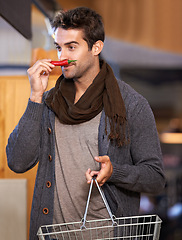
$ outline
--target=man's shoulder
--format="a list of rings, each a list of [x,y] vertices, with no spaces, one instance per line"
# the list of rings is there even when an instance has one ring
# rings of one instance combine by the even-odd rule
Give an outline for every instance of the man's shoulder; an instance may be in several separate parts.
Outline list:
[[[128,84],[122,80],[118,79],[117,78],[118,86],[119,86],[122,97],[125,103],[129,101],[129,102],[133,101],[135,102],[142,101],[146,101],[146,99],[139,93],[133,88]]]

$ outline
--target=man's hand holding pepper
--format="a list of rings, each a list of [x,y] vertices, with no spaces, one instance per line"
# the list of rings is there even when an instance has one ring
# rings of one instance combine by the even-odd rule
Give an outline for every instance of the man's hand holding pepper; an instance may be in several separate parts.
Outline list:
[[[28,75],[31,88],[30,100],[34,102],[41,103],[43,94],[47,88],[49,76],[55,66],[52,64],[51,63],[51,59],[41,59],[43,60],[38,60],[34,65],[27,70]]]

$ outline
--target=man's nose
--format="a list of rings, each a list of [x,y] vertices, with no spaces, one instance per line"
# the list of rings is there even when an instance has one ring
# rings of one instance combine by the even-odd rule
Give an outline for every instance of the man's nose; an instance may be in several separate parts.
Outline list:
[[[58,53],[58,59],[61,61],[67,59],[68,59],[68,57],[65,51],[63,49],[59,52]]]

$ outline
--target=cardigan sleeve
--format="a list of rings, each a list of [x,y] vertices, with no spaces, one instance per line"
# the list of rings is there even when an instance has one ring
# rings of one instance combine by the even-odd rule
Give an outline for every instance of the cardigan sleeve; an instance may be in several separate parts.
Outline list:
[[[122,151],[118,157],[119,159],[112,161],[113,167],[113,173],[109,180],[109,181],[114,183],[118,187],[137,192],[158,193],[164,188],[165,183],[165,179],[163,170],[162,155],[155,120],[151,109],[146,99],[141,96],[135,101],[130,101],[127,107],[128,116],[128,120],[130,135],[130,143],[126,148],[127,155],[126,152],[123,156]],[[127,161],[125,158],[123,162],[123,157],[127,158]]]
[[[38,156],[40,143],[41,121],[43,109],[43,104],[34,103],[29,100],[28,103],[27,107],[24,113],[19,122],[11,134],[10,134],[6,148],[7,159],[9,168],[15,172],[20,173],[22,173],[30,169],[34,166],[35,166],[38,161]]]

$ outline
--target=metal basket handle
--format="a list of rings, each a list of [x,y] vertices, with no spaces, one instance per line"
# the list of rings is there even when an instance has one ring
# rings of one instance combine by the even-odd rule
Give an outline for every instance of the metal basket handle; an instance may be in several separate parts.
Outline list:
[[[94,176],[91,181],[89,192],[86,205],[84,216],[82,220],[83,224],[80,229],[86,229],[86,225],[85,227],[87,213],[90,200],[91,192],[92,192],[93,182],[95,181],[97,187],[104,203],[111,219],[112,221],[112,225],[115,226],[117,225],[117,222],[114,221],[115,216],[112,213],[108,203],[106,199],[105,195],[103,191],[100,187],[96,179],[96,176]]]

